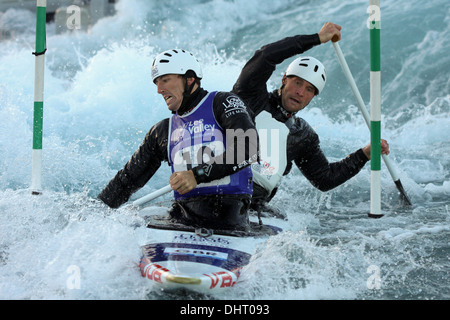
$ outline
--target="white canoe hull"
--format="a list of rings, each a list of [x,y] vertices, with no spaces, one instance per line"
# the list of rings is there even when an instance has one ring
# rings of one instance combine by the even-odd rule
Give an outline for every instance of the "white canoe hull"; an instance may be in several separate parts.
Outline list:
[[[153,239],[159,240],[142,246],[142,256],[140,264],[141,275],[156,285],[168,289],[185,289],[203,293],[222,290],[233,287],[239,280],[239,276],[243,267],[249,263],[252,255],[258,244],[266,240],[269,236],[232,236],[220,234],[205,234],[195,230],[189,231],[172,230],[148,227],[147,229]],[[271,226],[274,234],[281,230]]]

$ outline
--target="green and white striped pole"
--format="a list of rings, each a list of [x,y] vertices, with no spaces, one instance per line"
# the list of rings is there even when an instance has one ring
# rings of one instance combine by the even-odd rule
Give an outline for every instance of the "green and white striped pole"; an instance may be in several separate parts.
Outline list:
[[[369,19],[370,39],[370,105],[371,161],[371,183],[370,200],[371,200],[369,217],[374,218],[378,218],[384,216],[381,212],[381,58],[380,37],[381,29],[380,0],[369,0],[369,11],[372,15]]]
[[[43,106],[44,84],[44,70],[45,62],[46,40],[46,0],[37,0],[36,23],[36,37],[35,52],[32,53],[35,55],[35,72],[34,95],[34,109],[33,132],[32,170],[32,177],[31,188],[32,194],[41,194],[42,190],[42,147],[43,125]]]
[[[332,39],[332,44],[335,50],[338,59],[343,71],[354,94],[359,108],[370,131],[371,124],[370,121],[370,115],[365,106],[364,102],[349,68],[343,53],[338,42],[337,36],[335,39]],[[412,205],[412,204],[403,186],[396,168],[394,164],[388,156],[383,153],[381,156],[400,194],[401,199],[404,204],[408,205]],[[369,13],[378,12],[379,15],[379,7],[374,6],[375,9],[369,7],[368,10]],[[368,28],[370,29],[372,26],[372,14],[368,20]]]

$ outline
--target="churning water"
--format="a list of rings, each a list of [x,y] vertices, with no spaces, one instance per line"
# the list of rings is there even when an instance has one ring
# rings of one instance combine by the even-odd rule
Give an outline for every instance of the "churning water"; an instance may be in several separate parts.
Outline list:
[[[147,236],[142,217],[129,204],[113,211],[94,201],[95,197],[130,157],[153,124],[170,115],[150,78],[150,66],[155,54],[178,46],[196,54],[204,68],[204,89],[229,91],[247,59],[262,45],[291,35],[316,33],[327,20],[343,26],[341,46],[364,100],[369,103],[369,33],[366,26],[368,1],[353,0],[303,1],[220,0],[174,1],[120,0],[116,5],[116,14],[101,20],[86,32],[79,31],[56,34],[54,23],[47,24],[47,46],[45,78],[43,161],[43,195],[30,195],[34,69],[34,14],[19,9],[0,12],[0,27],[11,36],[0,43],[0,299],[158,299],[187,297],[155,292],[139,272],[140,246]],[[295,167],[285,179],[272,203],[286,211],[291,229],[271,238],[258,247],[239,284],[229,293],[213,297],[217,299],[449,299],[450,173],[450,79],[450,5],[447,0],[401,1],[385,0],[381,6],[382,30],[382,136],[389,141],[393,160],[413,207],[403,206],[387,169],[382,165],[382,209],[385,216],[380,219],[368,219],[370,203],[370,164],[354,178],[336,189],[323,193],[315,189]],[[311,49],[307,54],[321,59],[329,71],[326,89],[301,114],[319,133],[322,147],[330,161],[338,160],[368,143],[370,135],[330,43]],[[167,185],[170,167],[164,165],[146,186],[133,196],[132,200]],[[279,66],[268,84],[270,90],[277,88],[289,60]],[[73,287],[68,280],[76,271],[80,277],[79,286]],[[153,205],[168,205],[170,197],[166,196]]]

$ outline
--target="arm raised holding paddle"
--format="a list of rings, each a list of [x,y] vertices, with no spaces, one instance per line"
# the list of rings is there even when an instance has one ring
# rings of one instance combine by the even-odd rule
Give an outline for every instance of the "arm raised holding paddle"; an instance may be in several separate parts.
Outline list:
[[[316,46],[331,40],[336,41],[340,40],[342,27],[330,22],[326,22],[318,33],[288,37],[266,45],[257,50],[243,68],[232,90],[242,98],[251,111],[254,120],[262,112],[268,112],[272,115],[273,120],[285,123],[290,132],[287,138],[286,147],[287,166],[284,172],[288,174],[294,162],[310,183],[322,191],[333,189],[356,175],[370,159],[370,144],[350,154],[340,161],[330,163],[325,156],[320,146],[320,141],[318,135],[308,123],[297,114],[309,105],[312,99],[323,91],[327,80],[325,66],[316,58],[308,56],[300,56],[293,60],[286,70],[281,82],[280,88],[271,92],[267,91],[267,84],[277,65],[292,57],[305,52]],[[276,189],[269,191],[262,186],[255,184],[252,205],[265,206],[274,196]],[[389,153],[389,146],[386,141],[382,152]]]
[[[321,43],[325,43],[331,40],[334,42],[341,40],[341,32],[340,32],[342,28],[341,26],[330,22],[326,22],[318,33],[319,38]]]

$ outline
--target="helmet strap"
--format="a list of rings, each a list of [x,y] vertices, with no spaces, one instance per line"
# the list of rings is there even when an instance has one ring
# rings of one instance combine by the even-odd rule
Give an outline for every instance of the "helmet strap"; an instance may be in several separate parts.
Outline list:
[[[183,95],[183,99],[180,108],[177,110],[184,110],[185,106],[188,102],[188,101],[192,94],[192,91],[196,83],[196,81],[193,81],[191,85],[188,84],[188,77],[185,76],[185,83]]]
[[[195,79],[190,86],[188,83],[188,79],[189,78],[185,77],[185,85],[183,95],[183,97],[188,98],[191,96],[193,88],[194,88],[196,81],[195,83]]]

